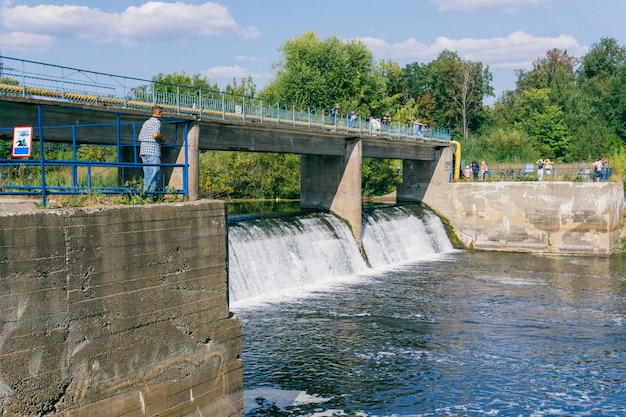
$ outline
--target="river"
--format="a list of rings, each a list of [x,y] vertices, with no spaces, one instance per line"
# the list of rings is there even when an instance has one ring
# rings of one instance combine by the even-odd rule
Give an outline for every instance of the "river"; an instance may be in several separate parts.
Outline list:
[[[267,248],[267,255],[250,250],[253,244],[240,234],[259,226],[244,222],[229,231],[230,260],[235,280],[269,282],[271,290],[261,294],[246,294],[239,288],[230,308],[243,322],[243,344],[245,415],[273,417],[302,416],[316,417],[343,416],[626,416],[626,258],[618,256],[603,258],[453,250],[430,215],[420,217],[422,226],[414,224],[413,214],[393,212],[390,218],[388,209],[366,224],[364,241],[369,265],[351,260],[333,240],[347,241],[332,224],[326,237],[301,226],[286,239],[257,235],[258,245]],[[289,257],[269,255],[274,252],[287,252],[295,264],[303,262],[298,253],[309,253],[291,240],[298,233],[308,237],[309,244],[325,247],[311,265],[312,279],[293,278]],[[245,252],[262,264],[274,264],[274,259],[281,268],[255,273],[255,267],[239,269]],[[417,253],[405,250],[407,243],[396,237],[407,235],[427,244]],[[324,258],[335,267],[318,269]],[[377,227],[387,235],[378,237]],[[389,256],[402,250],[403,256]],[[413,228],[427,227],[418,233]]]

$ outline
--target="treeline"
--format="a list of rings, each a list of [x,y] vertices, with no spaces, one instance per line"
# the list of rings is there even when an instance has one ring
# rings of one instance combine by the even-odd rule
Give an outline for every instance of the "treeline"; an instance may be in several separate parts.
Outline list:
[[[491,107],[483,104],[486,98],[493,97],[492,74],[483,63],[464,60],[455,52],[445,50],[433,61],[423,64],[415,62],[402,67],[391,61],[375,62],[370,51],[358,40],[342,42],[336,36],[321,40],[311,31],[288,41],[280,49],[283,58],[275,65],[275,79],[258,92],[251,77],[228,86],[226,91],[265,99],[330,109],[337,103],[345,114],[353,109],[362,117],[379,117],[388,110],[393,121],[411,122],[418,118],[428,125],[448,128],[461,144],[463,160],[485,160],[493,164],[537,161],[548,158],[557,162],[590,162],[601,156],[607,157],[619,176],[626,137],[626,49],[611,38],[602,38],[582,57],[569,56],[565,50],[553,49],[534,61],[532,70],[518,70],[515,90],[505,91]],[[300,181],[297,156],[216,154],[202,157],[207,162],[202,188],[206,195],[234,196],[296,197]],[[393,189],[397,178],[394,174],[398,161],[367,160],[364,165],[364,194],[381,195]]]

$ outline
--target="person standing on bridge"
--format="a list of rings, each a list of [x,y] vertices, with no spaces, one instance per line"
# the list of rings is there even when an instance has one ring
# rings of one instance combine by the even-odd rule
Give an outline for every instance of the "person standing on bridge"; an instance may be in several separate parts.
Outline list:
[[[348,127],[350,128],[354,127],[357,121],[357,115],[355,111],[353,110],[352,109],[349,116]]]
[[[384,132],[388,132],[390,129],[391,118],[390,113],[388,110],[387,112],[385,112],[381,120],[381,130]]]
[[[161,119],[163,114],[163,110],[160,106],[156,105],[152,107],[152,116],[143,124],[139,134],[140,148],[140,156],[143,162],[144,182],[143,191],[147,194],[154,194],[157,186],[160,174],[161,154],[161,143],[166,143],[166,138],[161,133]]]
[[[340,104],[335,104],[331,111],[331,117],[333,125],[336,126],[337,124],[337,119],[339,115]]]

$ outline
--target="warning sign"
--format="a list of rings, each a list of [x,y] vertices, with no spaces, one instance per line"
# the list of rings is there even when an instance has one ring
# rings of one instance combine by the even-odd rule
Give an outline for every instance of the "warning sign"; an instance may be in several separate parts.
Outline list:
[[[33,130],[32,126],[14,126],[13,139],[12,156],[17,158],[24,157],[29,157],[31,153]]]

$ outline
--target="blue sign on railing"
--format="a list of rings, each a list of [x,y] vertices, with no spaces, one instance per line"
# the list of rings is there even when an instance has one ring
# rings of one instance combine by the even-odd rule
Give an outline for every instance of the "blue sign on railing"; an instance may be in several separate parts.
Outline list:
[[[33,135],[33,130],[32,126],[19,126],[14,128],[13,133],[13,137],[12,156],[15,158],[29,157],[31,154],[32,139]]]

